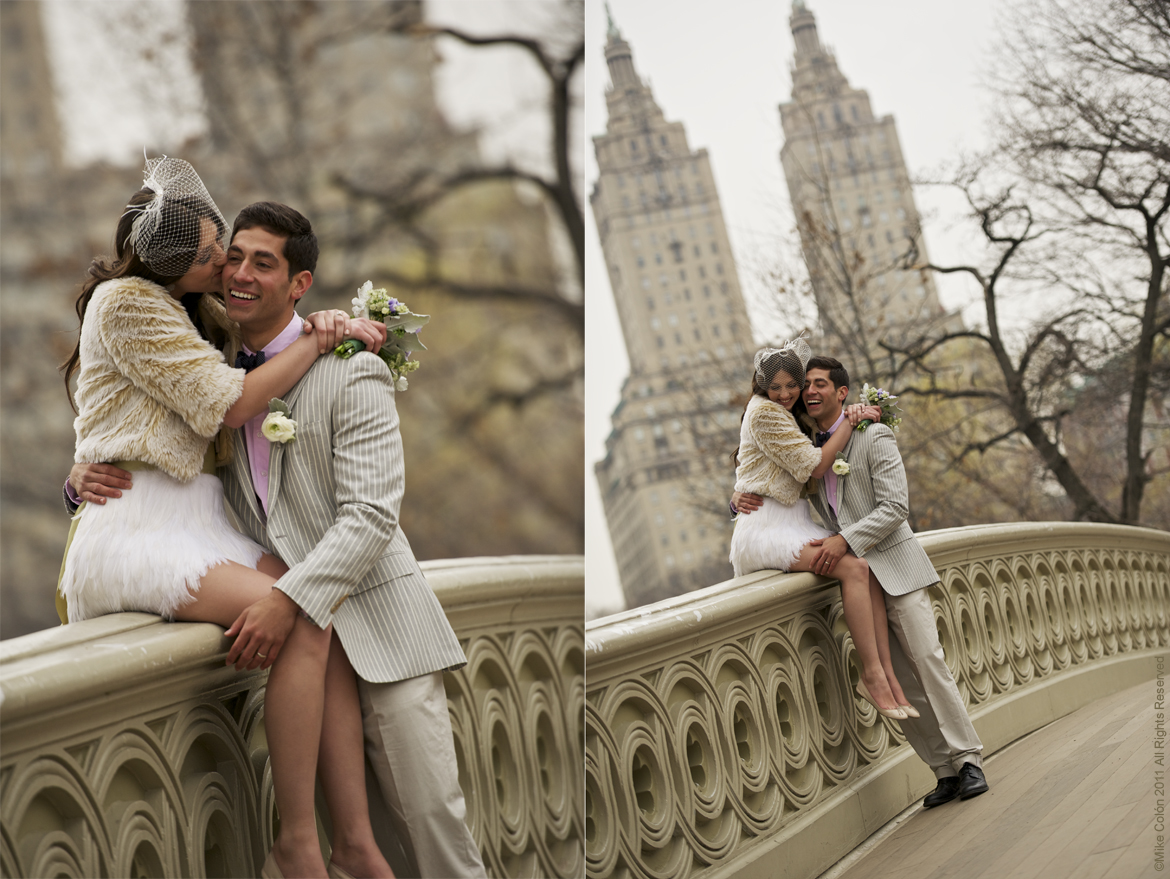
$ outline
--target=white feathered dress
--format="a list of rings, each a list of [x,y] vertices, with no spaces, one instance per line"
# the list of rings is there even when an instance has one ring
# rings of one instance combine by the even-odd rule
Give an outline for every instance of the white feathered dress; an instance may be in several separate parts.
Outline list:
[[[80,339],[81,368],[78,375],[75,461],[82,463],[136,461],[156,468],[134,471],[132,488],[103,505],[86,504],[81,508],[60,584],[71,622],[117,611],[147,611],[173,618],[175,610],[192,599],[202,577],[212,565],[230,560],[253,568],[264,550],[231,527],[224,512],[222,485],[216,476],[203,472],[205,455],[227,411],[243,392],[244,370],[228,367],[221,353],[199,335],[182,304],[160,286],[140,278],[130,277],[103,282],[96,288],[87,309]]]
[[[735,490],[764,496],[763,506],[755,512],[738,515],[731,543],[730,559],[736,577],[760,570],[786,570],[794,564],[802,548],[811,540],[829,537],[833,533],[813,522],[809,502],[801,497],[801,491],[822,459],[822,454],[800,430],[790,412],[781,405],[759,395],[753,395],[742,418]]]

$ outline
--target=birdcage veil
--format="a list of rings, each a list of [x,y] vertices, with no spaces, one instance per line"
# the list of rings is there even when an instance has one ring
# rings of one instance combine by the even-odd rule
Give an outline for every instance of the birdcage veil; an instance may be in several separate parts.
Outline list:
[[[782,370],[790,375],[799,383],[803,385],[808,363],[812,356],[812,350],[803,337],[798,337],[787,342],[779,348],[763,348],[756,353],[754,360],[755,374],[758,386],[765,390],[770,385],[776,373]]]
[[[191,268],[201,248],[211,243],[203,239],[204,219],[210,220],[214,227],[214,239],[226,250],[228,225],[198,175],[187,161],[163,156],[146,161],[143,187],[153,191],[154,195],[146,204],[129,206],[126,210],[136,213],[127,242],[146,266],[162,276],[181,276]]]

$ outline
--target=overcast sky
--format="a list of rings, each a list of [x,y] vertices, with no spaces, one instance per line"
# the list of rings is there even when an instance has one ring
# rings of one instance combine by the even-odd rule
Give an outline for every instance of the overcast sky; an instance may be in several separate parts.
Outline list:
[[[667,120],[685,123],[691,149],[708,149],[743,288],[749,292],[756,282],[742,266],[774,257],[794,225],[778,156],[782,141],[777,105],[790,99],[793,46],[788,20],[792,4],[786,0],[675,0],[610,0],[614,20],[631,47],[637,72],[650,83]],[[996,12],[1003,0],[975,3],[941,3],[928,0],[805,0],[816,17],[821,42],[835,52],[840,68],[853,86],[868,90],[875,115],[893,114],[911,175],[922,175],[954,159],[960,150],[983,146],[989,100],[979,84],[995,37]],[[617,608],[621,601],[620,587],[592,465],[604,455],[604,442],[628,367],[624,351],[590,350],[586,390],[586,501],[587,607]],[[607,72],[603,54],[606,24],[602,0],[587,0],[586,130],[589,136],[605,132]],[[592,215],[587,220],[587,326],[590,340],[622,338]],[[925,239],[932,259],[943,263],[963,250],[964,237],[952,224],[957,205],[937,192],[915,190],[916,201],[926,223]],[[971,290],[961,279],[940,278],[940,297],[947,308],[960,308],[971,301]],[[591,188],[598,175],[591,141],[586,148],[586,188]],[[757,342],[788,328],[755,323]],[[977,320],[977,311],[968,307],[963,314]]]
[[[67,161],[79,166],[102,159],[117,164],[140,164],[144,146],[155,152],[168,150],[205,130],[199,86],[188,55],[183,0],[44,0],[44,18],[66,141]],[[479,128],[481,153],[489,162],[505,155],[539,167],[547,158],[546,81],[526,51],[508,47],[473,48],[447,38],[438,42],[442,62],[436,72],[437,98],[448,119],[457,128]],[[556,26],[558,11],[549,0],[427,0],[425,7],[429,22],[455,26],[480,34],[508,33],[541,34]],[[159,46],[171,75],[164,83],[154,76],[142,77],[143,68],[126,45],[110,37],[110,21],[133,21],[140,45]],[[575,156],[580,166],[582,139],[574,139]]]

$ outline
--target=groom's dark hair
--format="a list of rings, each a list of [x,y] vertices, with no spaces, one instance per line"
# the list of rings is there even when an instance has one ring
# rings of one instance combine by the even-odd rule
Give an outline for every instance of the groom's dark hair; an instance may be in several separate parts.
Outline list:
[[[238,231],[258,227],[285,239],[283,254],[289,264],[289,279],[302,271],[315,271],[319,250],[317,239],[308,219],[291,207],[273,202],[257,202],[243,208],[235,219],[232,230],[232,240]]]
[[[848,371],[840,361],[834,358],[826,356],[813,356],[807,363],[806,370],[817,369],[827,370],[835,389],[850,386],[850,379]]]

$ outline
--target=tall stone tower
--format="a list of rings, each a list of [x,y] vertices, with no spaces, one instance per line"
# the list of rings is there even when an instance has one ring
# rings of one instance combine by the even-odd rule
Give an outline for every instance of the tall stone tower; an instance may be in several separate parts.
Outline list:
[[[725,510],[733,479],[728,455],[737,443],[740,405],[750,383],[751,333],[707,152],[690,149],[682,122],[667,122],[651,91],[636,73],[630,48],[610,19],[605,55],[610,72],[607,131],[593,139],[600,173],[590,199],[631,366],[607,441],[607,456],[595,466],[627,605],[641,605],[730,578],[728,551],[731,530]]]
[[[802,0],[794,0],[790,20],[795,46],[792,99],[779,107],[785,142],[780,154],[826,343],[854,361],[875,355],[880,340],[903,344],[958,322],[958,316],[944,313],[931,273],[913,267],[929,261],[893,116],[874,117],[867,91],[853,88],[838,68],[835,56],[820,43],[814,16]]]
[[[41,4],[30,0],[11,0],[0,5],[0,129],[3,133],[4,149],[0,156],[0,179],[3,183],[5,199],[16,199],[22,206],[44,196],[42,181],[61,171],[63,140],[58,117],[43,25]]]

